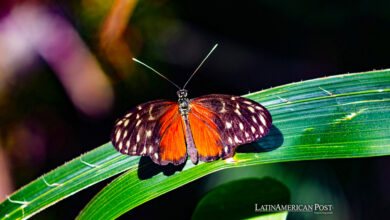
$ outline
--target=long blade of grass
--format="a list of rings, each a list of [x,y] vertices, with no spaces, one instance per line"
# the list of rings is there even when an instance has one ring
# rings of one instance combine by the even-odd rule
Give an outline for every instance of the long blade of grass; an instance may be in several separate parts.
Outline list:
[[[118,216],[126,211],[155,197],[210,173],[224,168],[274,162],[316,159],[360,157],[386,155],[390,154],[389,126],[390,74],[388,70],[337,76],[290,84],[247,95],[247,97],[260,102],[269,108],[274,118],[275,132],[257,144],[262,148],[273,147],[282,140],[282,145],[275,150],[265,153],[237,153],[235,157],[236,163],[228,163],[221,161],[194,166],[190,163],[186,164],[182,171],[171,176],[166,176],[161,173],[145,180],[139,180],[140,158],[121,155],[108,143],[81,156],[40,177],[14,193],[0,204],[0,219],[16,219],[27,218],[65,198],[96,183],[129,169],[131,171],[121,176],[99,194],[86,208],[82,213],[81,217],[95,216],[104,217]],[[107,203],[94,211],[95,206],[103,201],[115,202],[106,207]],[[118,205],[118,201],[122,202],[123,208],[111,210]],[[97,215],[102,211],[108,215]],[[154,191],[147,192],[153,187]]]
[[[65,198],[70,196],[85,188],[119,173],[138,166],[139,158],[135,157],[129,157],[122,155],[116,151],[110,143],[104,145],[68,162],[56,169],[38,178],[24,187],[20,189],[10,196],[0,204],[0,219],[24,219],[29,217]]]
[[[286,85],[245,96],[266,105],[273,116],[274,126],[269,135],[252,146],[252,153],[237,153],[234,157],[234,163],[227,160],[221,160],[211,163],[203,163],[195,166],[188,162],[181,171],[171,176],[167,176],[164,172],[156,173],[154,166],[146,163],[123,174],[102,190],[85,208],[79,215],[77,219],[93,219],[98,217],[106,219],[115,218],[137,206],[156,197],[213,172],[227,168],[278,162],[339,158],[347,158],[390,155],[390,73],[386,71],[378,71],[358,74],[342,75]],[[258,147],[263,150],[271,150],[268,152],[257,152]]]

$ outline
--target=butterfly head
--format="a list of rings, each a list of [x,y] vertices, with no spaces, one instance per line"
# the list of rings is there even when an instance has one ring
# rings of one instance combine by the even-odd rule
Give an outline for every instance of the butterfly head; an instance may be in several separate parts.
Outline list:
[[[185,89],[179,89],[181,90],[177,91],[177,96],[178,94],[179,99],[182,98],[186,98],[188,93],[189,92]]]
[[[187,97],[187,93],[188,91],[184,89],[179,89],[181,90],[177,91],[179,107],[179,110],[182,115],[188,115],[189,111],[189,99]]]

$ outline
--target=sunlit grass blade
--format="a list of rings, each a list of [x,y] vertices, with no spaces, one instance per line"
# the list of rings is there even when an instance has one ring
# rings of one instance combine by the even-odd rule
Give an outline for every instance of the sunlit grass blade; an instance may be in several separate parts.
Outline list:
[[[139,158],[135,157],[129,157],[122,155],[115,150],[110,143],[109,143],[83,155],[42,176],[16,192],[0,204],[0,219],[18,219],[27,218],[65,198],[70,196],[87,187],[130,168],[134,168],[138,166]]]
[[[284,212],[273,213],[266,215],[259,216],[251,218],[244,219],[247,220],[283,220],[287,219],[288,212],[286,211],[282,211]]]
[[[180,171],[171,176],[166,176],[160,173],[151,178],[147,178],[161,169],[154,168],[149,171],[150,166],[146,163],[140,167],[143,172],[140,177],[139,170],[140,158],[121,155],[108,143],[85,154],[82,158],[77,158],[46,174],[22,188],[0,204],[0,219],[15,219],[26,218],[89,186],[126,170],[131,171],[121,176],[99,194],[94,199],[81,214],[81,217],[112,217],[117,216],[149,200],[205,175],[224,168],[274,162],[316,159],[361,157],[386,155],[390,154],[389,102],[390,98],[390,72],[386,70],[324,78],[286,85],[266,90],[246,96],[263,104],[269,108],[273,116],[275,126],[273,132],[255,146],[265,149],[279,147],[271,152],[236,153],[235,159],[239,162],[230,165],[224,161],[219,161],[195,166],[189,163]]]
[[[156,172],[156,168],[151,163],[144,163],[120,176],[107,186],[88,204],[78,217],[80,219],[93,219],[98,217],[106,219],[115,218],[139,205],[156,197],[213,172],[226,168],[268,163],[321,159],[367,157],[386,155],[390,155],[390,72],[386,70],[354,74],[342,75],[295,83],[266,90],[245,96],[266,105],[273,117],[274,126],[266,137],[246,148],[248,153],[236,153],[234,160],[229,162],[220,160],[212,163],[203,163],[195,166],[189,162],[178,172],[173,175],[168,176],[163,172]]]

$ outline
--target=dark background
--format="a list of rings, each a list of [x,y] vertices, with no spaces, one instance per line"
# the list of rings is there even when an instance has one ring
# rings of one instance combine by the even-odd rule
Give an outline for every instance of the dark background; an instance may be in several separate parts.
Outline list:
[[[183,85],[191,73],[216,42],[219,46],[187,87],[190,97],[213,93],[220,93],[240,95],[298,81],[339,74],[390,68],[390,1],[276,1],[272,0],[254,1],[191,1],[147,0],[139,2],[121,36],[122,41],[131,53],[122,54],[120,47],[113,46],[113,50],[102,50],[98,35],[111,4],[96,0],[82,1],[33,1],[67,20],[99,62],[113,89],[115,99],[109,110],[97,115],[90,115],[77,109],[52,68],[42,56],[38,54],[33,63],[15,72],[11,83],[0,91],[0,145],[4,150],[7,159],[14,190],[83,153],[107,142],[114,121],[135,105],[154,99],[176,99],[176,88],[160,77],[141,66],[131,62],[131,54],[163,73],[179,85]],[[305,203],[309,201],[326,201],[335,204],[335,214],[331,216],[321,216],[290,214],[289,219],[315,218],[374,219],[386,215],[390,197],[388,169],[390,165],[389,157],[298,162],[223,171],[200,179],[140,206],[120,218],[125,219],[190,218],[197,203],[208,190],[228,180],[262,173],[287,181],[294,203]],[[73,219],[93,196],[111,180],[107,180],[87,189],[43,211],[31,219]],[[40,144],[41,153],[34,155],[34,145],[15,142],[15,129],[20,125],[25,125],[32,134],[39,133],[44,144]],[[14,8],[24,5],[25,1],[4,1],[1,5],[1,19],[5,19]]]

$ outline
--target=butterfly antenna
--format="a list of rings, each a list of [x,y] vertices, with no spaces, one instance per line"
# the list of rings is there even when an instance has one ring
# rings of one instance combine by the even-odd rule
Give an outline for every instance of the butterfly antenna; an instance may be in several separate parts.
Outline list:
[[[181,88],[176,84],[169,79],[165,76],[153,68],[144,63],[140,61],[135,58],[132,58],[132,60],[143,65],[159,75],[168,81],[180,90]]]
[[[183,87],[183,90],[195,74],[203,64],[206,60],[216,48],[218,45],[219,44],[215,44],[214,46],[207,55],[198,66],[187,81]]]

